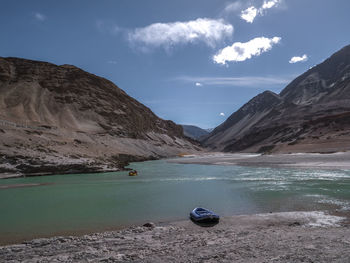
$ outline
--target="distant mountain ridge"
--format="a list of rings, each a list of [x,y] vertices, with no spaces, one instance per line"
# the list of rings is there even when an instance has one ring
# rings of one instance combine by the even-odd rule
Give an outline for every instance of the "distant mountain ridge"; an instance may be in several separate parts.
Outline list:
[[[204,146],[220,151],[238,152],[236,151],[251,152],[321,152],[345,150],[350,150],[350,103],[350,44],[334,54],[322,63],[312,68],[291,82],[279,95],[270,91],[266,91],[256,96],[229,117],[224,123],[217,127],[201,141]]]
[[[182,126],[184,131],[184,135],[193,139],[198,140],[204,136],[209,134],[210,133],[206,130],[196,126],[192,125],[180,125]]]
[[[66,65],[58,66],[50,63],[16,58],[0,58],[0,172],[33,174],[38,173],[60,173],[86,171],[111,170],[120,168],[128,161],[144,160],[176,155],[180,153],[196,151],[200,149],[190,140],[184,136],[182,127],[170,121],[163,120],[158,117],[148,108],[129,96],[122,90],[108,80],[86,72],[72,65]]]

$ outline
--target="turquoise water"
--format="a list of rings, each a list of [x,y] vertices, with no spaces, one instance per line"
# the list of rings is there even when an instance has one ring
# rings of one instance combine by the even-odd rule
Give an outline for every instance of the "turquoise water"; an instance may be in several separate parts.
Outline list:
[[[0,186],[14,184],[51,183],[48,185],[20,188],[0,189],[0,241],[32,237],[105,230],[133,224],[139,224],[150,221],[155,222],[186,219],[190,211],[197,206],[207,207],[224,216],[229,215],[287,211],[336,210],[340,212],[350,212],[350,171],[333,171],[243,167],[235,166],[176,164],[161,160],[132,164],[131,167],[139,171],[138,177],[129,177],[127,172],[92,174],[63,175],[1,180]]]

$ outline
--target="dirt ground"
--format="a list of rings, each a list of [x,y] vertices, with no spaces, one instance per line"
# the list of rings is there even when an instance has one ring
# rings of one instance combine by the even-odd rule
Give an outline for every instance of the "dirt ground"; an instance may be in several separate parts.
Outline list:
[[[237,216],[222,218],[218,224],[204,227],[195,224],[189,220],[164,224],[150,224],[146,226],[137,226],[118,231],[99,233],[77,237],[56,237],[48,239],[37,239],[19,244],[0,247],[0,262],[350,262],[350,227],[341,217],[331,216],[321,212],[288,212],[282,213]]]
[[[323,154],[319,153],[305,153],[283,154],[277,154],[265,155],[257,154],[235,153],[205,153],[193,155],[188,155],[183,158],[170,159],[167,161],[184,164],[202,164],[225,165],[238,165],[245,166],[268,167],[290,168],[315,169],[341,169],[350,170],[350,151],[346,152],[340,152]]]

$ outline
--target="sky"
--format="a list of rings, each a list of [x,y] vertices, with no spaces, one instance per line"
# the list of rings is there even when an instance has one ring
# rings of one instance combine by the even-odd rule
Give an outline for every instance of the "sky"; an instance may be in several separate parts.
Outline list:
[[[253,97],[267,89],[278,93],[293,79],[315,65],[320,63],[336,51],[350,43],[349,27],[350,23],[350,0],[244,0],[236,1],[214,0],[80,0],[0,0],[0,57],[17,57],[50,62],[58,65],[71,64],[89,72],[108,79],[149,108],[161,118],[168,119],[180,124],[190,124],[205,128],[214,128]]]

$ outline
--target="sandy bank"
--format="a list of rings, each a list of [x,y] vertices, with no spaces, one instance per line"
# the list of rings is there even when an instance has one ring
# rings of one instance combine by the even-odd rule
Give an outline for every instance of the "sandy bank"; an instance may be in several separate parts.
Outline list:
[[[41,186],[50,185],[54,183],[28,183],[26,184],[18,184],[4,185],[0,185],[0,190],[3,189],[17,188],[32,187]]]
[[[5,179],[16,178],[23,177],[23,175],[15,173],[4,173],[0,174],[0,179]]]
[[[184,164],[202,164],[225,165],[255,166],[278,167],[301,168],[324,169],[341,169],[350,170],[350,152],[340,152],[336,153],[323,154],[317,153],[305,153],[283,154],[274,154],[270,155],[252,154],[226,153],[211,153],[196,155],[192,155],[182,158],[170,159],[169,162],[172,162]]]
[[[220,223],[212,227],[201,227],[194,224],[189,220],[151,227],[133,227],[119,231],[100,233],[76,237],[58,237],[47,239],[38,239],[20,244],[0,247],[0,262],[124,262],[128,261],[137,262],[349,262],[350,254],[350,227],[341,221],[340,217],[329,216],[321,212],[290,212],[284,213],[238,216],[223,218]]]

